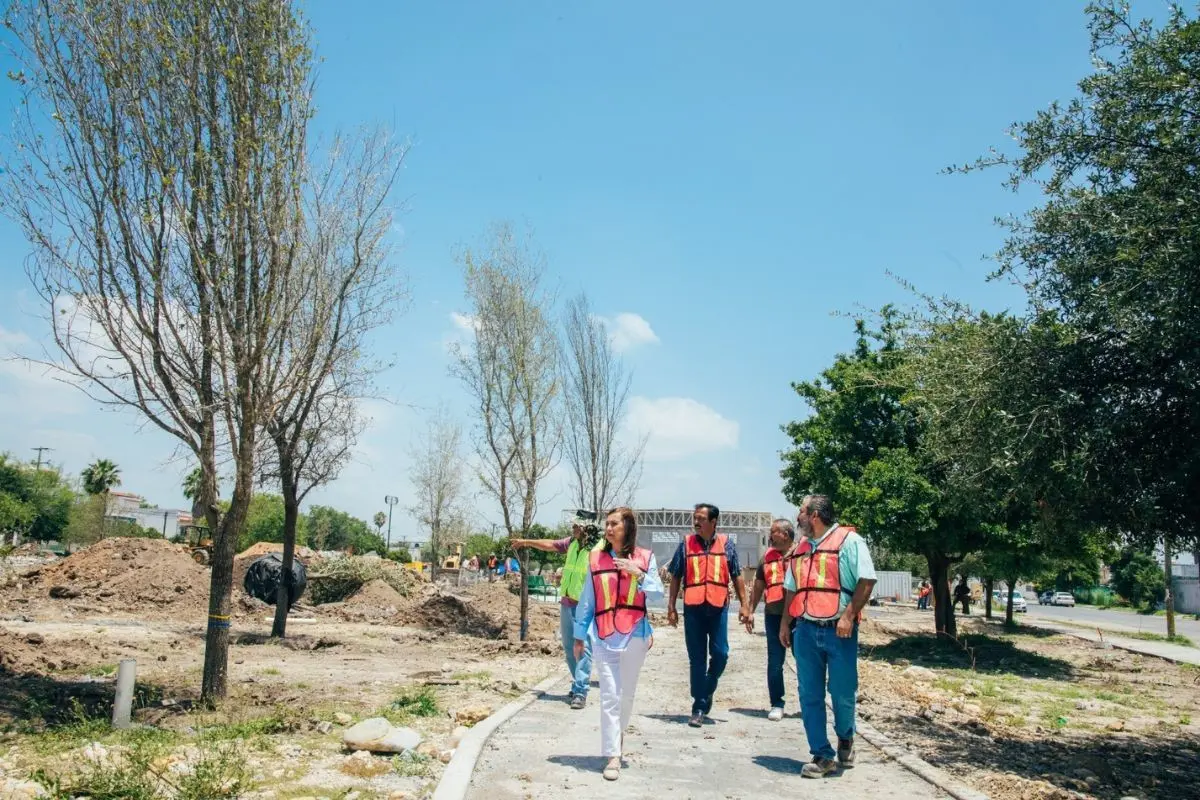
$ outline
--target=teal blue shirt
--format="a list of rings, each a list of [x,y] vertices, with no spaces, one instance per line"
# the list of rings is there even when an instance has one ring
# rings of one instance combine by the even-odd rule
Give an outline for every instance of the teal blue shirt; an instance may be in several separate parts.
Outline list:
[[[847,606],[860,579],[873,580],[877,579],[872,559],[866,541],[857,532],[849,532],[839,552],[838,564],[839,580],[842,588],[847,590],[840,593],[838,614],[842,613]],[[786,591],[795,592],[797,588],[793,571],[788,569],[785,576],[784,587]],[[810,540],[814,549],[839,527],[835,524],[818,540]]]

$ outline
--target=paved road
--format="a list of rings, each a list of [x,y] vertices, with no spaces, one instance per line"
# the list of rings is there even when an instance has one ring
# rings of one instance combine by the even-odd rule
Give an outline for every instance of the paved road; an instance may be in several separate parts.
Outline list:
[[[686,716],[690,709],[682,629],[658,628],[655,643],[645,665],[626,742],[627,760],[618,782],[605,782],[600,774],[606,761],[600,756],[598,690],[593,687],[586,710],[570,711],[562,694],[545,695],[500,728],[488,742],[474,772],[468,796],[472,800],[561,799],[567,791],[579,790],[609,798],[760,798],[782,794],[797,798],[854,798],[884,796],[892,800],[914,800],[947,796],[859,739],[857,765],[838,776],[819,780],[800,779],[798,770],[809,758],[795,704],[796,688],[794,672],[788,677],[790,714],[781,722],[768,722],[765,716],[765,638],[731,627],[731,660],[717,693],[711,722],[700,729],[687,728]]]
[[[1110,609],[1106,610],[1088,606],[1063,607],[1059,606],[1041,606],[1030,600],[1027,615],[1031,618],[1039,617],[1051,620],[1098,626],[1102,628],[1117,631],[1138,631],[1166,635],[1166,617],[1159,615],[1144,615],[1122,609]],[[1176,631],[1200,645],[1200,624],[1193,616],[1176,613]],[[1020,618],[1026,615],[1016,615]]]

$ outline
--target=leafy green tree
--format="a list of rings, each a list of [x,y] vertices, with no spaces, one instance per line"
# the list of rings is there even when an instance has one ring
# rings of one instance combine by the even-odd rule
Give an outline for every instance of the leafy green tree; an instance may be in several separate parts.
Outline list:
[[[1106,0],[1088,6],[1094,72],[1080,80],[1075,100],[1053,104],[1011,132],[1020,151],[1014,155],[996,154],[964,169],[1001,165],[1009,170],[1008,184],[1015,189],[1031,182],[1043,192],[1043,202],[1027,214],[1007,221],[1009,237],[999,256],[999,272],[1026,286],[1034,313],[1050,315],[1070,332],[1079,360],[1089,368],[1066,375],[1042,400],[1055,405],[1064,397],[1078,398],[1084,413],[1073,427],[1072,457],[1082,460],[1100,503],[1080,503],[1098,525],[1122,532],[1147,547],[1160,540],[1169,552],[1195,542],[1200,528],[1200,416],[1190,411],[1200,407],[1200,281],[1200,228],[1192,223],[1200,216],[1200,97],[1193,88],[1200,82],[1200,24],[1175,5],[1161,26],[1131,18],[1127,4]],[[1174,634],[1173,608],[1168,602],[1168,634]]]
[[[13,459],[10,455],[0,453],[0,533],[14,532],[42,541],[61,539],[67,528],[71,507],[75,499],[74,490],[57,469],[48,466],[38,470]]]
[[[791,384],[812,411],[809,417],[783,426],[794,446],[783,454],[784,495],[796,505],[809,493],[827,493],[834,501],[842,522],[856,525],[871,544],[895,551],[920,554],[925,558],[936,599],[935,630],[955,637],[956,629],[948,582],[950,567],[983,544],[983,533],[973,508],[948,491],[947,476],[921,446],[926,423],[918,403],[912,402],[911,371],[907,369],[908,354],[900,345],[905,330],[899,315],[888,306],[881,310],[879,330],[869,330],[862,319],[855,322],[856,342],[853,352],[841,354],[816,380]]]
[[[280,543],[284,541],[285,527],[284,523],[285,515],[284,499],[280,496],[268,493],[257,493],[252,498],[247,513],[246,522],[239,540],[238,549],[242,550],[258,542],[267,542]],[[298,540],[302,544],[307,542],[307,532],[304,518],[300,517],[297,534]]]
[[[337,509],[325,506],[312,506],[309,511],[306,524],[309,537],[313,547],[326,550],[350,550],[357,554],[376,552],[382,555],[386,555],[386,546],[382,537],[372,531],[368,523]]]
[[[1126,545],[1110,567],[1112,576],[1111,583],[1115,591],[1135,606],[1151,608],[1165,599],[1166,587],[1164,575],[1157,562],[1151,554],[1135,546]]]

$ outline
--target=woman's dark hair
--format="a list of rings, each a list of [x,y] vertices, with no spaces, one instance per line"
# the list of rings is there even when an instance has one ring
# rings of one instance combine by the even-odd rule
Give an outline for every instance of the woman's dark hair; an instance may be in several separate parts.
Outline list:
[[[622,506],[611,509],[606,513],[605,518],[618,513],[624,525],[625,537],[623,552],[618,555],[623,558],[627,558],[631,556],[636,546],[637,528],[636,514],[631,507]],[[605,539],[604,551],[611,553],[612,545]]]

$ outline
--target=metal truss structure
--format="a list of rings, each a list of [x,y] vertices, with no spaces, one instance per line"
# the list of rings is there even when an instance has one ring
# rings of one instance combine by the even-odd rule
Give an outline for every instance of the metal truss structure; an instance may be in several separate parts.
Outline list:
[[[694,509],[661,509],[635,509],[639,527],[650,529],[671,529],[692,531]],[[721,511],[717,530],[727,533],[760,533],[764,535],[768,533],[774,517],[770,512],[722,511]],[[562,513],[563,524],[569,522],[575,515],[575,509],[564,509]]]
[[[743,532],[768,533],[774,516],[768,512],[727,511],[721,510],[717,530],[727,533],[738,533]],[[682,528],[690,531],[693,526],[694,511],[690,509],[636,509],[639,527],[654,528]]]

